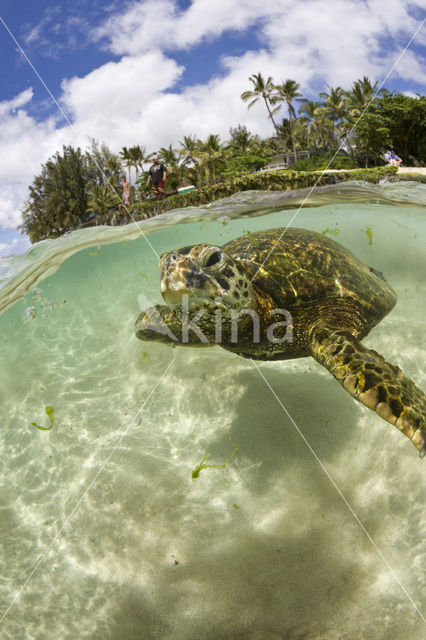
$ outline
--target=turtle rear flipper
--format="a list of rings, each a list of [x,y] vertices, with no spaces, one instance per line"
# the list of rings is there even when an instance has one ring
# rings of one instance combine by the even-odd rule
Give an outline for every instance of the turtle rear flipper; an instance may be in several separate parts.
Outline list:
[[[317,327],[313,332],[311,338],[311,349],[313,357],[331,373],[353,397],[370,409],[375,411],[384,419],[394,425],[408,437],[410,438],[422,457],[426,454],[426,396],[409,378],[405,377],[399,368],[389,363],[378,353],[365,347],[348,331],[331,330],[324,327]]]

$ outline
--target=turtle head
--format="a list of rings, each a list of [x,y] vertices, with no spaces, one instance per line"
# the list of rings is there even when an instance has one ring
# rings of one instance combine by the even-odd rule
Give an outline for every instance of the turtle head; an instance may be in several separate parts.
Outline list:
[[[216,308],[221,308],[225,313],[250,307],[254,300],[254,290],[249,277],[240,263],[234,260],[220,247],[207,244],[200,244],[163,254],[160,259],[161,279],[161,292],[166,303],[170,309],[175,310],[183,305],[185,293],[190,312],[200,309],[213,312]]]

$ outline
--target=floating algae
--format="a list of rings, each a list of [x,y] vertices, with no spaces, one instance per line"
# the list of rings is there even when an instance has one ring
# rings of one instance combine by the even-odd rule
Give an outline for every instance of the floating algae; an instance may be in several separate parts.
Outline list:
[[[334,229],[327,228],[321,232],[320,233],[321,236],[325,237],[326,235],[327,234],[336,236],[339,235],[340,231],[338,228]]]
[[[199,478],[201,471],[208,468],[214,468],[221,471],[224,477],[224,471],[228,463],[237,451],[238,447],[239,446],[235,446],[233,452],[227,457],[225,461],[222,465],[210,464],[204,464],[210,456],[210,453],[206,453],[203,458],[199,465],[194,468],[192,472],[192,479]],[[228,482],[225,477],[224,478],[225,482]],[[230,438],[229,438],[230,442],[233,444]]]
[[[368,226],[365,232],[368,238],[369,242],[368,241],[369,246],[371,246],[373,241],[373,233],[372,228]]]
[[[258,246],[260,245],[260,241],[249,231],[247,230],[244,232],[249,236],[250,240],[254,245]]]
[[[45,406],[45,410],[48,417],[49,417],[50,423],[51,423],[49,427],[45,427],[37,425],[34,421],[31,424],[41,430],[45,430],[46,431],[52,429],[54,423],[54,419],[53,418],[54,412],[53,407],[49,406]]]

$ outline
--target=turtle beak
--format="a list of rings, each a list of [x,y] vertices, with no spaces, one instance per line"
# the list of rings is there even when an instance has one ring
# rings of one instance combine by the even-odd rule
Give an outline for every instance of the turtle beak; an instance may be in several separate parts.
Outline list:
[[[182,260],[181,259],[177,265],[177,258],[176,254],[172,253],[170,254],[166,254],[161,257],[160,265],[162,269],[162,274],[160,287],[161,293],[166,303],[172,310],[181,305],[184,294],[188,294],[188,288],[186,287],[185,276],[185,263],[182,264]]]
[[[175,268],[170,271],[163,272],[163,274],[160,287],[161,293],[166,303],[172,310],[179,306],[181,306],[186,293],[187,297],[190,293],[187,288],[186,283],[181,270]]]
[[[185,299],[184,297],[186,294],[186,301],[190,293],[185,287],[173,289],[175,288],[169,288],[165,286],[161,288],[161,292],[165,301],[169,308],[173,310],[177,307],[182,305]]]

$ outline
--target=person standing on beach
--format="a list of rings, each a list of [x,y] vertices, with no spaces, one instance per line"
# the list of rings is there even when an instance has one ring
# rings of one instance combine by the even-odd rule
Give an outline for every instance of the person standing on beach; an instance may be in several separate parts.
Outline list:
[[[392,152],[391,150],[389,159],[388,161],[390,165],[399,167],[402,161],[402,159],[398,156],[397,156],[393,150]]]
[[[157,199],[165,197],[165,182],[167,175],[166,167],[160,162],[158,156],[155,156],[153,159],[154,164],[150,168],[148,172],[147,185],[152,181],[152,187],[154,195]]]
[[[127,179],[126,176],[122,176],[123,184],[123,192],[122,199],[125,206],[131,205],[130,204],[130,184]]]

